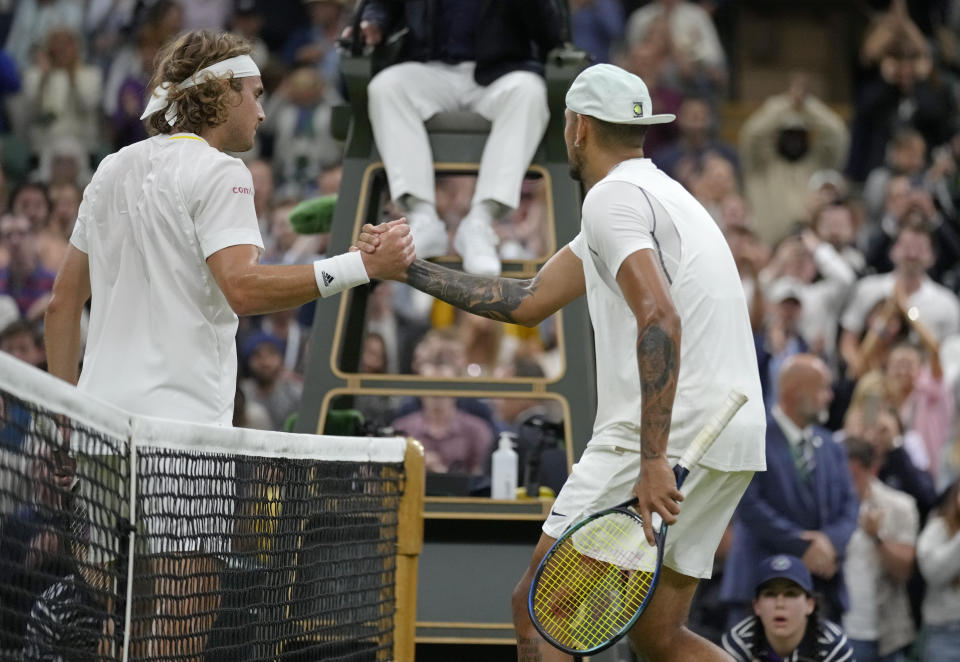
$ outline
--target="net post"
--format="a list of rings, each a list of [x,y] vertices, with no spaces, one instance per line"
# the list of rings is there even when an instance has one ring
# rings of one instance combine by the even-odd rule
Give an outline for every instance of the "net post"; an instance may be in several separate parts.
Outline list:
[[[128,436],[129,460],[129,525],[126,576],[124,611],[124,624],[122,654],[122,662],[128,662],[131,657],[132,615],[134,586],[136,534],[136,516],[137,449],[133,436],[133,423],[131,418],[130,425],[130,432]]]
[[[399,508],[397,546],[396,583],[396,609],[394,623],[394,650],[393,661],[398,662],[413,662],[415,647],[415,627],[417,588],[418,558],[423,545],[423,508],[425,492],[424,448],[418,441],[408,438],[404,460],[404,488]]]

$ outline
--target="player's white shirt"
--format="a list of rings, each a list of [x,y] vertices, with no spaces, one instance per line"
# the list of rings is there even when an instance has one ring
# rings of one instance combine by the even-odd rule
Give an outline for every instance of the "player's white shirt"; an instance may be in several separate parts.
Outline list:
[[[197,135],[183,134],[155,136],[127,147],[104,159],[85,191],[71,243],[88,255],[92,297],[88,337],[78,389],[135,413],[204,423],[231,424],[237,375],[235,336],[238,320],[206,264],[206,257],[226,247],[244,244],[263,246],[254,207],[252,177],[242,162],[215,149]]]
[[[589,191],[584,201],[581,232],[569,245],[583,263],[589,311],[594,330],[597,367],[598,406],[591,444],[610,444],[640,450],[641,393],[637,357],[637,322],[615,279],[623,260],[637,250],[653,250],[671,281],[670,292],[682,324],[680,371],[672,417],[668,454],[677,458],[702,426],[723,403],[730,388],[737,388],[750,398],[703,459],[703,464],[718,470],[765,470],[765,419],[755,351],[746,302],[739,275],[722,233],[708,213],[682,186],[657,169],[648,158],[623,161]]]

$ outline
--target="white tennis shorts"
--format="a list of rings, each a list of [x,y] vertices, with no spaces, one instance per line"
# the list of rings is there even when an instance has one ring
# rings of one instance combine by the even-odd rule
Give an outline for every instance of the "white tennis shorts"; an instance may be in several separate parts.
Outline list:
[[[692,469],[681,490],[685,497],[676,524],[669,528],[664,553],[664,564],[677,572],[687,576],[704,579],[711,577],[716,550],[736,507],[754,475],[753,471],[727,472],[699,466]],[[576,464],[554,503],[551,511],[542,528],[547,535],[557,538],[571,525],[586,516],[628,500],[640,472],[641,453],[612,445],[590,445]],[[679,458],[671,458],[672,465]]]

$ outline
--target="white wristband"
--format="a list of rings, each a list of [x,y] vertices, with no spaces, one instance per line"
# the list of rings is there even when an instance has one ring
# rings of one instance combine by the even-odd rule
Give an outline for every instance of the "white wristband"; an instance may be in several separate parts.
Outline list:
[[[366,271],[360,251],[345,253],[313,263],[315,276],[318,288],[322,297],[328,297],[361,284],[368,283],[370,279]]]

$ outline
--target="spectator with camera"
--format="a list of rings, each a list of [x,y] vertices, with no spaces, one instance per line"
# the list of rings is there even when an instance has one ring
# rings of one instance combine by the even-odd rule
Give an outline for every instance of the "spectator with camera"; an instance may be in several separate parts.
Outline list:
[[[933,245],[929,229],[921,224],[909,224],[901,227],[890,250],[890,258],[894,266],[893,271],[865,277],[858,282],[841,319],[840,351],[849,369],[855,374],[862,374],[860,367],[860,337],[863,333],[868,315],[877,304],[898,292],[908,318],[921,321],[938,342],[960,330],[960,305],[955,294],[930,278],[926,272],[934,263]],[[880,336],[886,331],[879,327],[875,332]]]
[[[809,180],[814,173],[824,169],[838,169],[846,159],[850,136],[843,120],[823,102],[811,93],[806,73],[794,72],[790,77],[787,90],[766,100],[762,106],[745,121],[740,134],[740,154],[747,196],[754,211],[758,233],[768,243],[775,244],[790,232],[794,226],[807,220],[806,200]]]

